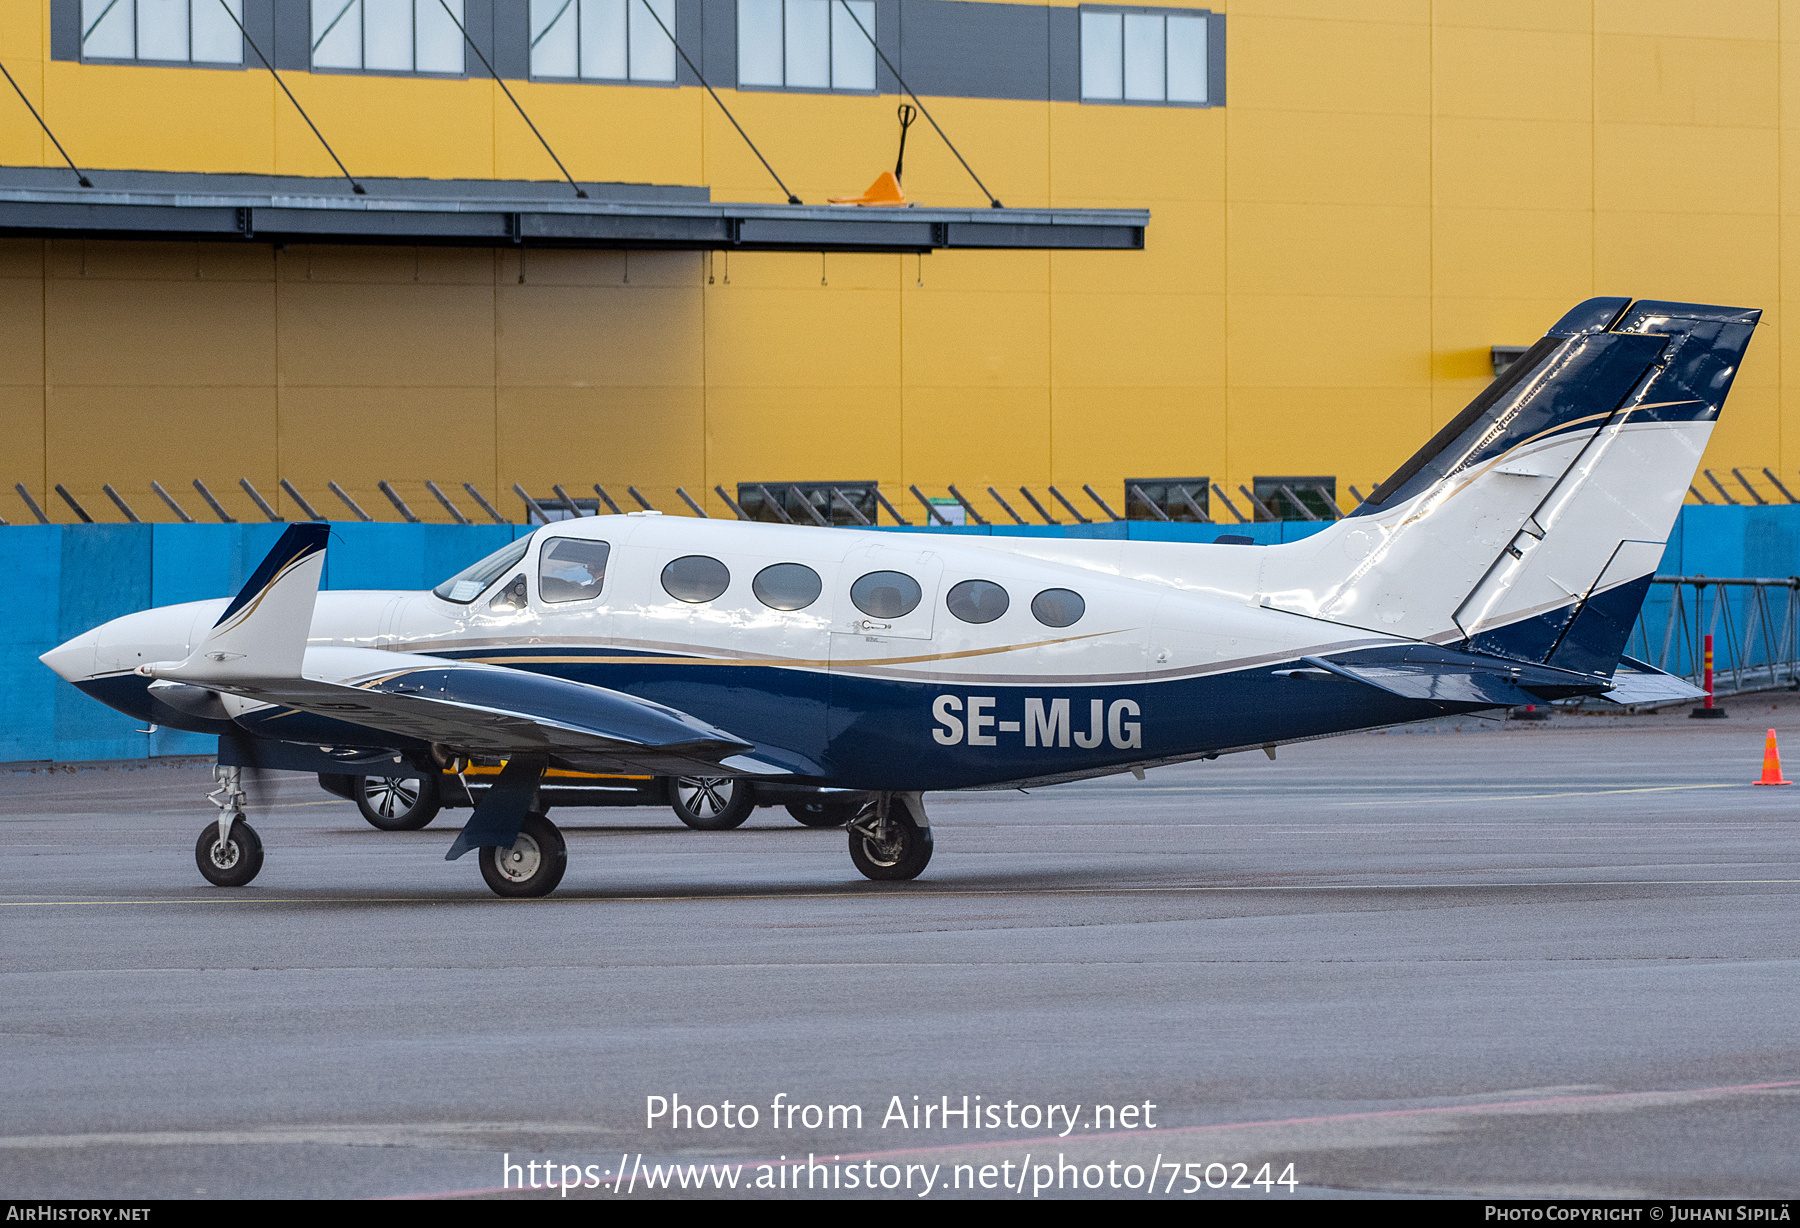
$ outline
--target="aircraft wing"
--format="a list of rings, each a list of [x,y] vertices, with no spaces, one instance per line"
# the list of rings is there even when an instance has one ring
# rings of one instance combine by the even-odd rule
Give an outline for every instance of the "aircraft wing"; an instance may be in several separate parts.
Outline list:
[[[609,689],[516,669],[369,649],[307,649],[301,677],[288,679],[209,679],[207,686],[252,704],[227,704],[244,712],[258,703],[326,717],[383,733],[439,744],[467,754],[507,757],[540,753],[576,770],[639,772],[654,774],[777,774],[785,770],[749,756],[754,745],[678,710]],[[280,737],[281,714],[256,721],[257,732]]]

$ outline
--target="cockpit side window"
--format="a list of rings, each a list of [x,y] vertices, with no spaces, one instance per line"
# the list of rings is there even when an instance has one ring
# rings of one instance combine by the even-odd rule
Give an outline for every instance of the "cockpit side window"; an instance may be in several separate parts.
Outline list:
[[[529,537],[516,540],[459,572],[432,590],[439,598],[460,604],[470,604],[497,579],[522,559],[530,543]]]
[[[538,588],[541,599],[548,604],[587,600],[598,596],[602,591],[610,549],[608,542],[583,539],[557,538],[544,543],[539,560]]]
[[[525,573],[520,573],[499,590],[489,602],[489,609],[495,613],[508,613],[525,609],[527,604],[527,589]]]

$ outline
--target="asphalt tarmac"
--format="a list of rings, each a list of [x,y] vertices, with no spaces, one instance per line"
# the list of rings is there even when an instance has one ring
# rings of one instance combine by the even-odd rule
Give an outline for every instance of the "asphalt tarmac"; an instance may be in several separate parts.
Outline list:
[[[456,815],[417,833],[382,833],[299,777],[254,812],[267,866],[250,889],[209,888],[192,865],[206,775],[198,766],[0,774],[0,1186],[13,1198],[476,1195],[512,1183],[577,1183],[570,1198],[675,1197],[692,1177],[746,1197],[856,1196],[1013,1198],[1193,1196],[1268,1199],[1360,1195],[1781,1197],[1800,1192],[1800,852],[1800,788],[1753,788],[1767,726],[1783,730],[1800,780],[1800,701],[1734,699],[1729,720],[1578,717],[1504,728],[1478,721],[1316,743],[1044,791],[932,796],[936,859],[915,884],[872,885],[852,870],[841,831],[806,830],[771,808],[734,833],[688,832],[665,810],[560,810],[571,868],[547,901],[498,901],[469,860],[444,862]],[[733,1106],[733,1123],[646,1114],[678,1096],[685,1106]]]

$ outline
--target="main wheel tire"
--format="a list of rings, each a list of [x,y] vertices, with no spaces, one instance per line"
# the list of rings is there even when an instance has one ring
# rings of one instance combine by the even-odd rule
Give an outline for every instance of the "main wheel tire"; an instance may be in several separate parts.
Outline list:
[[[226,887],[245,886],[255,879],[263,865],[264,853],[260,839],[252,827],[239,815],[232,821],[227,839],[221,843],[218,837],[218,825],[216,821],[209,822],[199,835],[195,850],[196,862],[202,876],[215,886]]]
[[[861,806],[855,803],[832,803],[820,801],[787,804],[785,809],[798,822],[806,826],[816,828],[840,827],[856,816]]]
[[[372,826],[386,831],[419,830],[430,824],[441,810],[441,794],[437,777],[414,778],[375,776],[355,777],[354,798],[359,811]]]
[[[558,885],[566,869],[566,844],[560,831],[541,814],[527,814],[512,848],[484,847],[479,850],[480,869],[484,879],[495,894],[510,898],[532,898],[547,895]]]
[[[752,786],[747,779],[736,777],[674,777],[669,779],[669,796],[671,807],[682,822],[691,828],[712,831],[733,829],[743,824],[756,806]]]
[[[858,871],[873,881],[902,881],[914,879],[924,871],[932,856],[933,842],[930,828],[914,826],[901,815],[890,824],[893,837],[885,841],[872,838],[853,826],[849,831],[849,847],[851,858]]]

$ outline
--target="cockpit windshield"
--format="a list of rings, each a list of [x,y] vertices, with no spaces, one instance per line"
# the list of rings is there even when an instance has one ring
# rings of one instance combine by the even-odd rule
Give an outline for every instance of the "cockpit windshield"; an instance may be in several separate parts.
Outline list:
[[[530,544],[530,537],[515,540],[448,579],[432,590],[435,595],[448,601],[464,604],[472,602],[493,582],[522,559]]]

